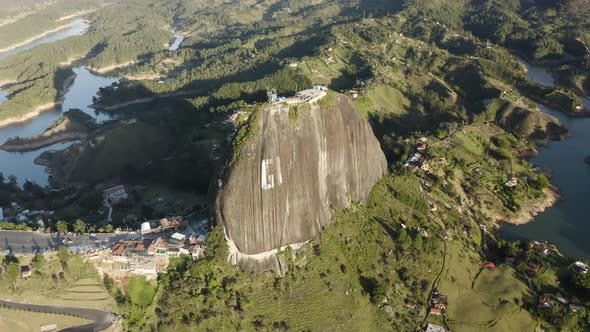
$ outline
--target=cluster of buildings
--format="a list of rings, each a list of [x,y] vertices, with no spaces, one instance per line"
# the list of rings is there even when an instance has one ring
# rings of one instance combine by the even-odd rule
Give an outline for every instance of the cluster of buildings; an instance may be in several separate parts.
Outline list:
[[[141,227],[141,238],[135,239],[123,239],[115,243],[109,251],[107,255],[103,255],[100,264],[104,272],[111,276],[124,275],[142,275],[155,278],[160,273],[166,272],[170,257],[177,257],[181,255],[190,255],[193,260],[198,260],[204,251],[208,227],[208,223],[206,219],[190,225],[187,221],[177,218],[162,218],[156,227],[152,227],[152,223],[148,222],[143,223]]]
[[[441,316],[439,315],[444,315],[446,308],[448,304],[448,300],[447,296],[441,293],[436,289],[434,289],[432,295],[430,303],[430,314],[436,315]]]
[[[327,87],[317,85],[310,89],[297,92],[294,97],[282,97],[278,95],[275,89],[267,91],[268,102],[275,104],[285,103],[289,105],[294,105],[307,102],[311,104],[316,102],[326,96],[328,91]]]
[[[578,305],[571,303],[566,299],[562,297],[551,294],[542,294],[538,299],[538,308],[549,308],[559,306],[566,306],[571,312],[575,313],[579,313],[584,307],[580,305]]]
[[[410,167],[414,170],[420,169],[426,172],[430,172],[430,166],[426,158],[426,154],[428,146],[427,143],[428,139],[425,137],[421,137],[415,147],[415,153],[408,159],[404,165],[406,167]],[[447,162],[446,158],[440,158],[439,161],[440,164],[446,164]]]
[[[54,211],[48,210],[32,210],[26,209],[22,207],[16,202],[12,202],[9,207],[0,207],[0,221],[8,221],[13,222],[19,224],[24,223],[28,225],[32,225],[40,221],[43,221],[45,218],[54,214]]]

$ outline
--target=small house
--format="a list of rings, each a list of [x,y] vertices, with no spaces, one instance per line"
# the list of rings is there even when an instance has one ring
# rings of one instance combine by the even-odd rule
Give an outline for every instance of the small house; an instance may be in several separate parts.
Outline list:
[[[440,309],[435,308],[431,308],[430,310],[430,314],[437,315],[439,316],[443,314],[442,310]]]
[[[515,259],[512,257],[509,257],[505,258],[505,264],[509,266],[514,267],[514,265]]]
[[[580,261],[576,261],[572,266],[572,268],[574,271],[575,272],[583,274],[585,274],[588,272],[589,268],[586,264]]]
[[[508,187],[513,187],[517,186],[518,182],[518,179],[514,177],[513,177],[504,184]]]
[[[32,275],[32,272],[30,266],[21,266],[21,277],[26,279]]]
[[[425,332],[446,332],[446,330],[441,326],[430,323],[429,323],[426,328]]]
[[[541,307],[550,307],[551,305],[551,298],[549,295],[545,294],[539,297],[538,306]]]
[[[103,199],[112,205],[117,205],[125,202],[129,197],[126,189],[124,185],[119,185],[114,187],[106,189],[103,192]]]
[[[485,268],[492,269],[496,267],[494,263],[492,262],[486,262],[484,266]]]
[[[415,309],[417,305],[415,302],[408,299],[407,299],[404,301],[406,306],[410,308]]]

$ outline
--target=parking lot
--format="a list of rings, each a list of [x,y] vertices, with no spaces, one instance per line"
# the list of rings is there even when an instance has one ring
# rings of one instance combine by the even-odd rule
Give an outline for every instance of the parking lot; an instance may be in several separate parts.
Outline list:
[[[4,254],[10,252],[15,255],[25,255],[56,250],[60,243],[61,239],[53,236],[49,234],[45,234],[33,232],[11,231],[0,231],[0,254]]]
[[[0,231],[0,256],[9,252],[15,255],[29,255],[37,253],[42,253],[54,251],[61,245],[67,245],[71,250],[78,251],[85,251],[97,249],[103,249],[112,247],[118,240],[141,238],[141,235],[134,233],[121,233],[117,234],[113,233],[89,235],[88,234],[80,235],[71,234],[62,236],[61,235],[19,231]]]

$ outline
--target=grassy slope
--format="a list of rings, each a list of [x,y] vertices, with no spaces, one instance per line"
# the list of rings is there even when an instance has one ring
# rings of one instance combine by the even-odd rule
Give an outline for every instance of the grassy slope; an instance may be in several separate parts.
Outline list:
[[[56,255],[45,255],[47,261],[41,270],[33,271],[33,275],[27,280],[17,280],[17,290],[10,290],[4,284],[0,282],[0,294],[3,298],[18,302],[25,302],[39,304],[70,306],[94,308],[104,310],[118,311],[118,307],[113,298],[109,295],[95,269],[90,264],[83,262],[82,257],[73,257],[69,260],[65,278],[61,280],[54,280],[52,276],[57,275],[62,271],[62,267]],[[29,259],[23,256],[20,260],[22,265],[29,263]]]
[[[420,324],[425,311],[409,309],[403,305],[405,299],[411,299],[426,307],[426,300],[430,287],[442,268],[441,278],[435,286],[450,296],[449,319],[463,322],[451,324],[460,331],[473,331],[475,326],[483,326],[483,330],[529,330],[535,327],[530,315],[514,302],[516,297],[521,305],[528,297],[526,285],[516,278],[512,270],[503,268],[493,271],[484,271],[471,290],[472,282],[483,263],[478,252],[480,238],[476,220],[457,207],[456,199],[435,187],[429,189],[423,185],[426,179],[420,172],[416,175],[390,175],[378,183],[373,190],[367,207],[356,206],[345,211],[335,211],[332,224],[326,227],[320,237],[307,246],[305,251],[290,261],[290,272],[283,279],[275,279],[271,274],[245,275],[226,265],[223,252],[216,260],[199,262],[172,278],[171,283],[164,282],[163,295],[158,305],[163,312],[160,329],[166,331],[198,328],[258,330],[274,329],[311,330],[411,330]],[[451,155],[470,160],[484,159],[483,144],[489,144],[489,137],[504,132],[496,127],[490,128],[486,135],[472,136],[484,131],[485,126],[476,125],[455,137],[462,142],[452,146]],[[376,309],[386,295],[395,317],[390,326],[384,313]],[[444,229],[451,234],[452,240],[447,240],[444,269],[442,255],[444,249],[442,235]],[[406,224],[409,241],[404,244],[400,237],[402,223]],[[419,238],[418,229],[426,230],[430,235],[429,239]],[[366,289],[367,280],[371,280],[378,291]],[[168,291],[176,288],[185,289],[171,297]],[[431,203],[440,207],[437,212],[430,212]],[[188,301],[191,305],[182,309],[173,309]],[[471,235],[463,235],[463,229],[469,229]],[[473,310],[474,315],[464,315],[469,310]],[[432,154],[440,153],[436,147]],[[486,287],[492,282],[496,287]],[[218,280],[213,282],[202,279]],[[215,285],[224,285],[221,289]]]
[[[456,247],[450,246],[448,257],[450,262],[463,262],[463,266],[458,264],[452,264],[444,269],[439,289],[449,296],[449,305],[447,309],[447,316],[453,331],[534,331],[535,323],[530,314],[520,307],[524,300],[529,300],[531,295],[527,285],[517,278],[514,269],[502,266],[492,270],[484,269],[479,274],[480,258],[472,253],[463,251]],[[464,265],[470,265],[468,269]]]
[[[409,102],[400,91],[387,85],[377,85],[376,87],[372,88],[364,95],[355,100],[355,104],[360,112],[366,115],[373,112],[386,113],[397,115],[401,115],[405,113],[408,106],[409,106]]]
[[[87,324],[89,321],[79,318],[71,316],[48,314],[34,313],[0,308],[0,331],[39,331],[39,327],[43,325],[53,324],[57,324],[59,329]]]

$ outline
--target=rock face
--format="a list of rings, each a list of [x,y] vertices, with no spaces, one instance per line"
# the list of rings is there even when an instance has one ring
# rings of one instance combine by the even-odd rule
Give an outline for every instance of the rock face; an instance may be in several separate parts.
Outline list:
[[[237,152],[237,160],[228,172],[225,182],[217,195],[216,210],[217,221],[224,226],[230,249],[230,262],[239,265],[243,270],[253,272],[282,269],[276,254],[278,248],[288,246],[295,247],[314,238],[331,219],[330,207],[347,207],[351,200],[365,203],[374,184],[386,174],[387,162],[368,122],[360,116],[346,97],[337,95],[329,107],[305,104],[299,107],[297,111],[285,105],[271,107],[262,111],[253,121],[258,121],[256,133]]]

